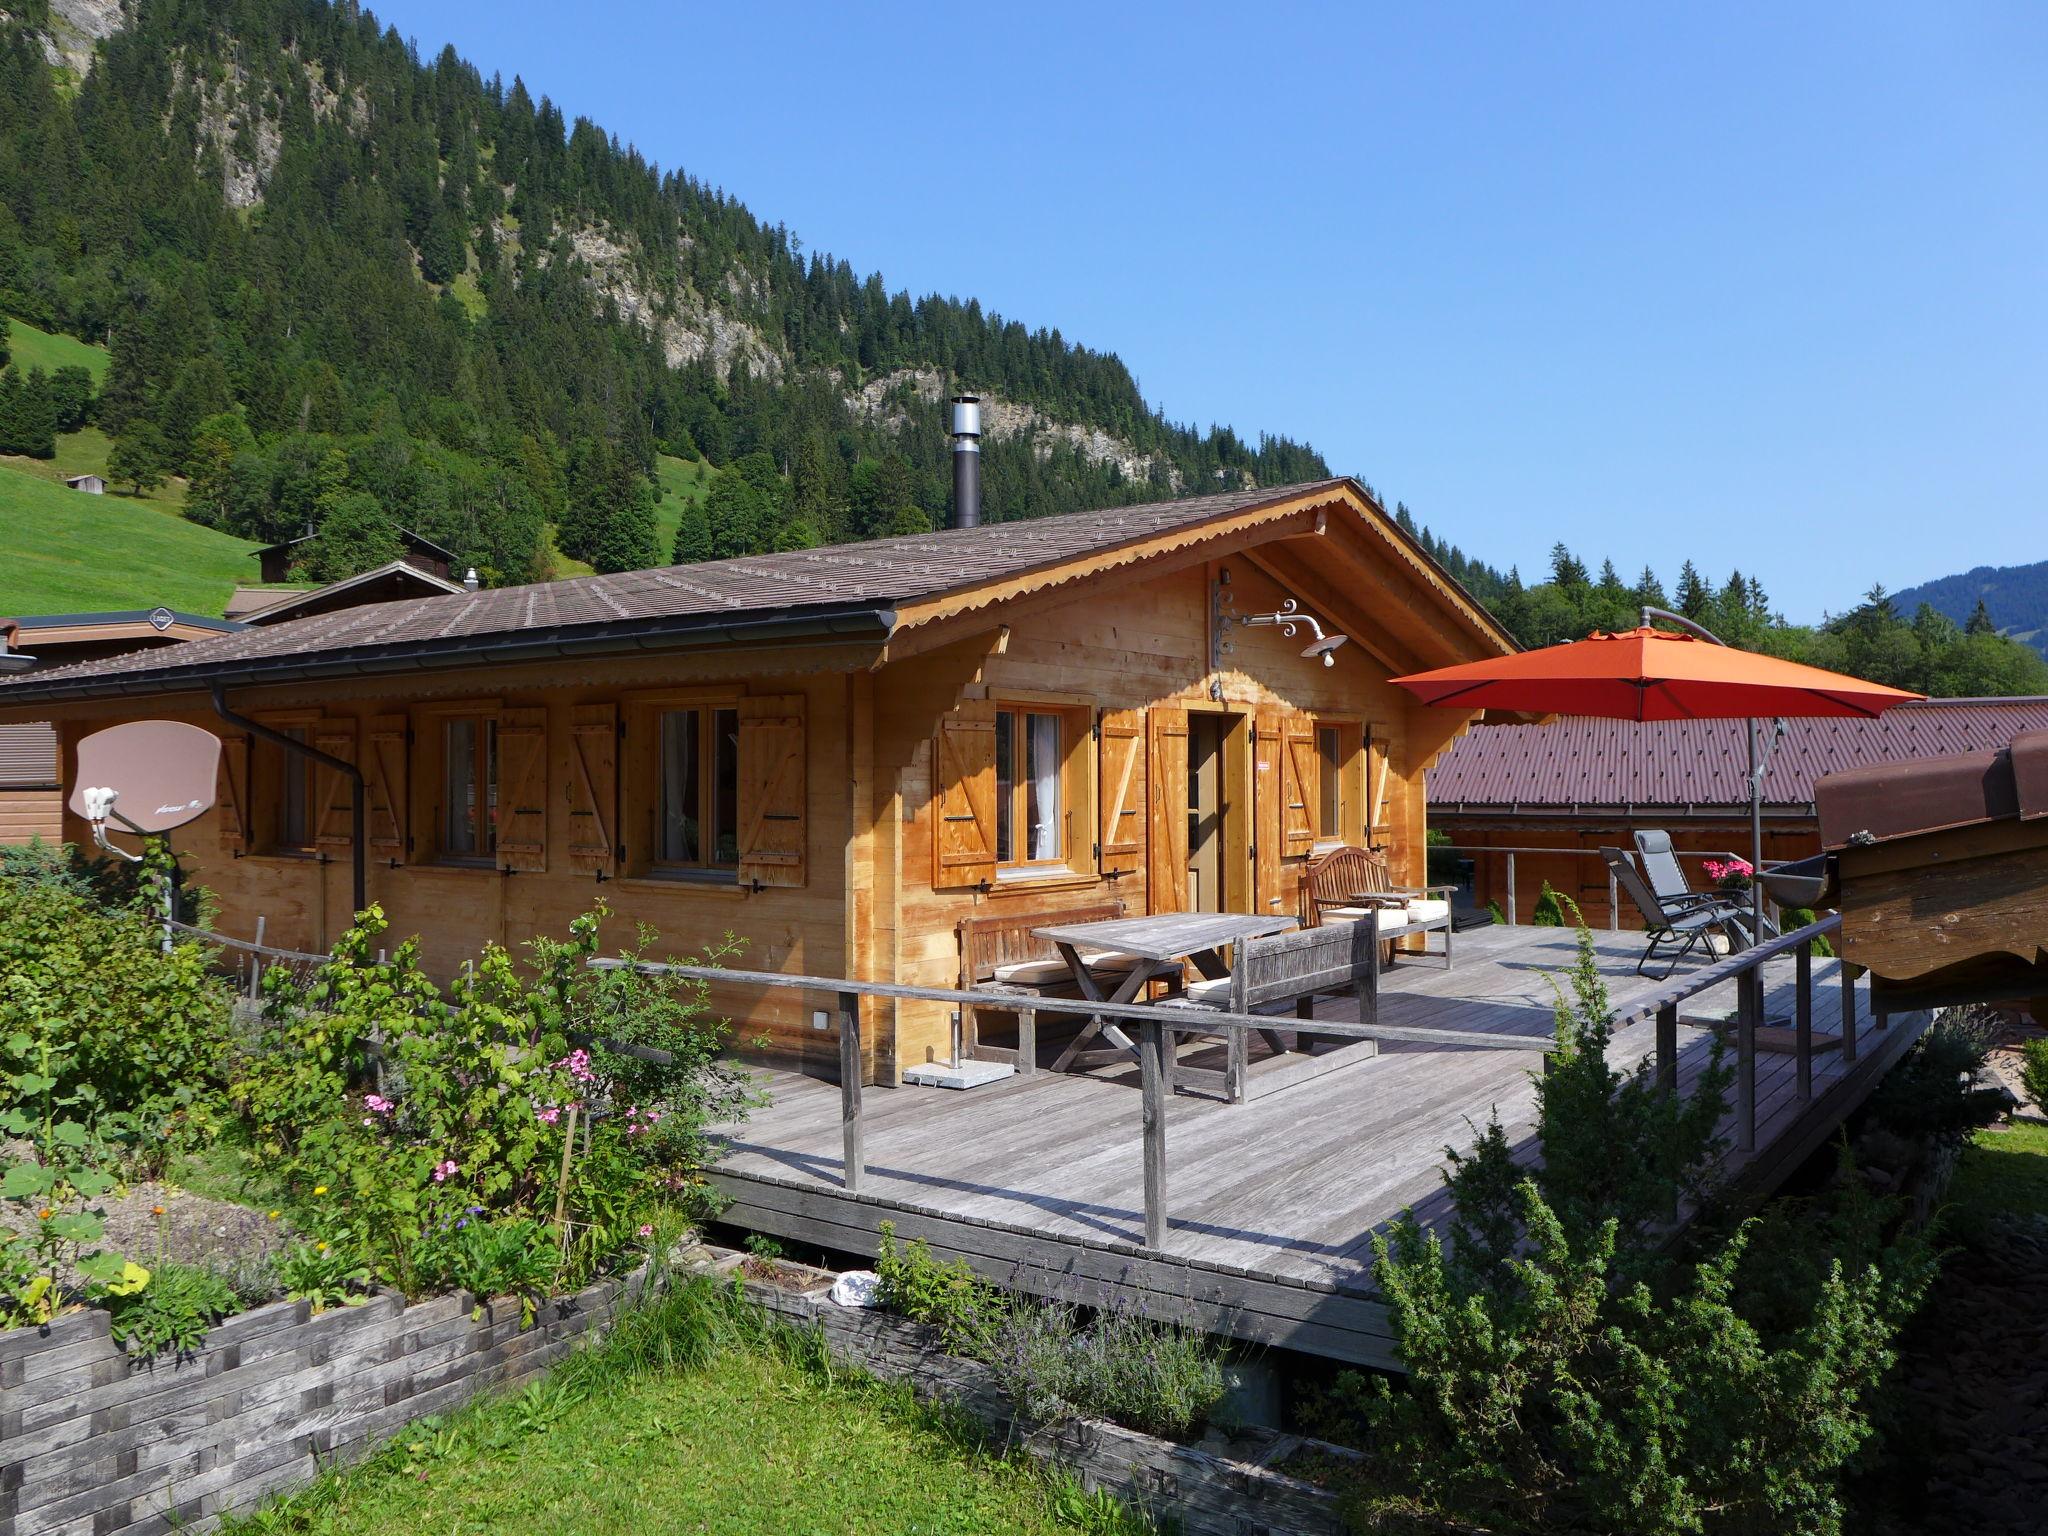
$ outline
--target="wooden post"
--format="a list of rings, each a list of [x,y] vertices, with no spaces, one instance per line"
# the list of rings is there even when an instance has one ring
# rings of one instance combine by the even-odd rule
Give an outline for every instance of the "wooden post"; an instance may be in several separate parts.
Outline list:
[[[568,1238],[566,1223],[566,1197],[580,1104],[572,1102],[568,1108],[563,1147],[558,1177],[557,1194],[554,1210],[554,1220],[560,1252],[566,1261]]]
[[[256,919],[254,941],[255,947],[251,953],[251,971],[250,994],[252,1001],[260,996],[263,967],[262,949],[267,920],[267,915],[259,914]]]
[[[1511,927],[1517,923],[1516,881],[1516,854],[1510,850],[1506,855],[1506,898],[1505,909],[1508,923]]]
[[[1017,1071],[1020,1076],[1032,1076],[1038,1071],[1037,1054],[1036,1008],[1024,1007],[1018,1010],[1018,1048]]]
[[[860,999],[858,993],[842,992],[839,996],[839,1031],[843,1150],[843,1183],[849,1193],[857,1193],[864,1174],[862,1055],[860,1033]]]
[[[1755,1150],[1757,1127],[1756,1080],[1756,1032],[1762,1005],[1761,968],[1756,965],[1738,977],[1737,1140],[1739,1150],[1749,1152]]]
[[[1607,879],[1608,927],[1610,932],[1619,932],[1618,894],[1618,879],[1613,871],[1609,870]]]
[[[1857,1061],[1856,1010],[1854,975],[1851,964],[1843,958],[1840,962],[1841,996],[1841,1037],[1840,1054],[1844,1065]]]
[[[1675,1095],[1678,1089],[1677,1039],[1678,1007],[1676,1002],[1663,1004],[1657,1011],[1655,1025],[1656,1076],[1659,1087],[1662,1091]]]
[[[161,946],[163,955],[167,957],[172,953],[174,946],[174,930],[172,926],[176,919],[175,890],[171,874],[167,870],[161,875],[163,918]]]
[[[1795,1006],[1797,1093],[1802,1102],[1812,1098],[1812,987],[1811,942],[1800,945],[1796,952]]]
[[[1167,1031],[1164,1023],[1147,1020],[1140,1023],[1140,1047],[1145,1245],[1156,1250],[1164,1247],[1167,1228],[1166,1205],[1166,1116],[1170,1085],[1170,1062],[1167,1046]]]

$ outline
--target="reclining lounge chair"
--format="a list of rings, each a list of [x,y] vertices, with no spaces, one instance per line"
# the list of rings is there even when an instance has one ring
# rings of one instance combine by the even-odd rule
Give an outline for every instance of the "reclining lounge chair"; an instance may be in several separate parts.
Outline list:
[[[1660,951],[1669,951],[1666,967],[1655,979],[1666,979],[1695,947],[1705,943],[1710,932],[1720,930],[1734,949],[1749,948],[1750,940],[1744,921],[1748,912],[1733,903],[1706,893],[1692,893],[1667,905],[1645,882],[1630,855],[1621,849],[1603,846],[1600,851],[1619,888],[1638,909],[1649,941],[1636,969],[1640,975]]]

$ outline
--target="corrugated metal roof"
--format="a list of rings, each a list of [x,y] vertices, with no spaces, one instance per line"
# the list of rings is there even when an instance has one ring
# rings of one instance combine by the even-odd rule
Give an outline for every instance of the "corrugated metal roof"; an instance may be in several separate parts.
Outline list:
[[[0,686],[0,706],[15,689],[28,696],[75,682],[146,691],[154,687],[195,686],[198,673],[231,672],[240,664],[312,658],[341,665],[356,653],[383,665],[502,637],[599,635],[612,625],[673,623],[677,631],[729,618],[886,611],[899,603],[964,591],[1323,489],[1335,492],[1350,482],[1332,479],[1291,486],[1233,492],[798,551],[361,606],[151,652],[45,669]]]
[[[1427,777],[1429,801],[1436,809],[1456,805],[1554,810],[1576,806],[1746,806],[1746,722],[1735,720],[1638,723],[1586,717],[1564,717],[1549,725],[1478,726],[1454,743]],[[1809,807],[1815,781],[1825,774],[1886,762],[1985,750],[2005,745],[2019,731],[2048,727],[2048,697],[1936,700],[1898,705],[1878,719],[1792,719],[1771,757],[1764,795],[1766,805]]]
[[[20,724],[0,725],[0,788],[24,788],[54,785],[58,782],[56,762],[56,735],[53,727],[44,721]]]

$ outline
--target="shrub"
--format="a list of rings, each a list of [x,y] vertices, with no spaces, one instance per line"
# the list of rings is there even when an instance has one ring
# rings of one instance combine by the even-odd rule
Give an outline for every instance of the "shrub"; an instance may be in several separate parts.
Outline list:
[[[303,1241],[281,1252],[274,1263],[277,1282],[286,1299],[307,1302],[315,1314],[332,1308],[359,1303],[367,1294],[374,1279],[368,1267],[325,1239]]]
[[[1565,1049],[1537,1085],[1542,1164],[1525,1175],[1497,1121],[1445,1174],[1452,1201],[1447,1242],[1406,1216],[1376,1245],[1376,1280],[1392,1314],[1410,1376],[1403,1390],[1351,1381],[1344,1398],[1361,1409],[1377,1481],[1450,1517],[1519,1530],[1650,1533],[1840,1529],[1839,1472],[1872,1433],[1867,1399],[1893,1360],[1892,1341],[1930,1282],[1934,1260],[1922,1243],[1878,1249],[1868,1217],[1851,1211],[1821,1240],[1807,1232],[1800,1266],[1763,1285],[1757,1269],[1782,1262],[1792,1229],[1748,1222],[1696,1260],[1665,1249],[1653,1227],[1684,1192],[1701,1190],[1718,1144],[1712,1128],[1728,1078],[1717,1052],[1696,1095],[1673,1106],[1645,1076],[1616,1074],[1604,1057],[1612,1023],[1584,928],[1569,1000],[1560,995],[1557,1028]]]
[[[1939,1142],[1957,1141],[1999,1117],[2008,1102],[2000,1092],[1976,1090],[1971,1077],[1985,1064],[1998,1022],[1995,1015],[1962,1009],[1944,1010],[1905,1058],[1886,1075],[1867,1103],[1870,1118],[1886,1130],[1914,1142],[1930,1139]]]
[[[997,1331],[992,1363],[1002,1384],[1025,1415],[1043,1421],[1071,1415],[1104,1418],[1144,1433],[1185,1440],[1199,1431],[1224,1394],[1223,1345],[1206,1334],[1147,1318],[1126,1306],[1115,1307],[1086,1324],[1077,1308],[1062,1304],[1023,1303],[1010,1310]]]
[[[876,1299],[881,1306],[937,1329],[948,1352],[983,1359],[990,1357],[1006,1306],[1004,1295],[976,1278],[964,1260],[938,1261],[923,1238],[899,1245],[891,1222],[881,1224],[876,1269],[879,1280]]]
[[[211,1326],[241,1309],[241,1301],[229,1280],[212,1268],[162,1259],[152,1269],[148,1285],[141,1292],[117,1298],[110,1303],[112,1336],[127,1350],[132,1363],[142,1363],[167,1353],[183,1358],[201,1347]]]
[[[554,1231],[536,1220],[516,1217],[495,1221],[459,1217],[452,1228],[423,1245],[419,1260],[420,1278],[437,1289],[464,1289],[478,1299],[477,1315],[481,1315],[484,1300],[509,1294],[521,1300],[523,1321],[530,1325],[540,1300],[547,1296],[563,1261]]]
[[[1559,927],[1567,926],[1563,898],[1545,879],[1532,909],[1530,921],[1532,926]]]
[[[2022,1082],[2028,1097],[2038,1110],[2048,1110],[2048,1036],[2028,1040],[2023,1047]]]
[[[1812,908],[1789,908],[1782,912],[1781,931],[1789,932],[1816,922],[1816,914]],[[1816,936],[1808,945],[1809,953],[1816,958],[1831,958],[1835,953],[1832,943],[1826,936]]]

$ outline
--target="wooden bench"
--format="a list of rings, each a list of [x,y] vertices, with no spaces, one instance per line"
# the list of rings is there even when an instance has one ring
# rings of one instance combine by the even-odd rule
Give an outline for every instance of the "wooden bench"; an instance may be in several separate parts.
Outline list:
[[[1004,912],[961,919],[956,926],[959,950],[958,986],[963,990],[1015,991],[1020,995],[1017,1016],[1018,1044],[1014,1049],[982,1043],[976,1009],[968,1005],[961,1021],[962,1050],[970,1058],[1012,1063],[1022,1076],[1036,1072],[1036,1032],[1038,1010],[1027,1001],[1039,997],[1079,997],[1070,972],[1053,943],[1036,937],[1032,930],[1057,923],[1111,920],[1125,915],[1121,900],[1067,908]]]
[[[1253,1073],[1248,1030],[1228,1030],[1227,1058],[1220,1086],[1230,1103],[1254,1098],[1376,1054],[1376,1043],[1369,1039],[1317,1037],[1312,1025],[1315,997],[1346,992],[1356,998],[1360,1023],[1376,1023],[1380,964],[1380,942],[1367,923],[1335,921],[1329,925],[1244,940],[1237,945],[1230,974],[1194,983],[1161,1005],[1187,1014],[1205,1008],[1238,1013],[1291,1013],[1300,1023],[1294,1028],[1260,1031],[1272,1055]],[[1209,1087],[1212,1074],[1198,1068],[1176,1068],[1175,1086]],[[1185,1027],[1200,1033],[1200,1024]]]
[[[1385,963],[1391,965],[1397,952],[1393,941],[1410,936],[1422,936],[1422,954],[1429,954],[1427,934],[1440,931],[1443,936],[1442,957],[1448,970],[1452,964],[1453,926],[1450,897],[1456,887],[1443,885],[1414,888],[1393,886],[1384,853],[1350,846],[1330,850],[1312,860],[1304,875],[1304,920],[1311,929],[1335,923],[1373,924],[1386,946]]]

